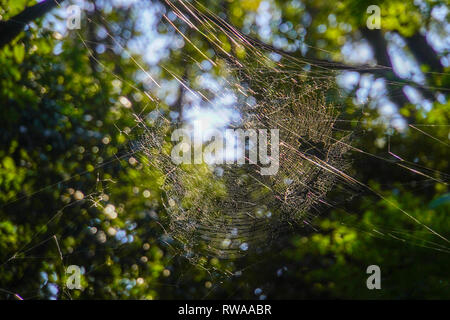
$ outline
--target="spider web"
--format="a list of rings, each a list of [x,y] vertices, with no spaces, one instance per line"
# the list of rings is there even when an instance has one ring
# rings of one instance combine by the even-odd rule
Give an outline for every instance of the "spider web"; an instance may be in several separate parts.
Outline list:
[[[275,68],[272,61],[262,61],[249,57],[246,61],[257,60],[258,66],[246,66],[249,62],[238,62],[229,67],[238,78],[228,80],[230,84],[242,97],[235,107],[241,116],[241,121],[229,125],[239,129],[276,128],[280,130],[280,150],[279,171],[274,175],[262,176],[258,164],[208,166],[204,164],[184,166],[176,166],[166,151],[164,131],[170,131],[170,123],[164,118],[157,120],[151,127],[142,122],[145,132],[137,146],[146,156],[145,163],[152,168],[158,168],[164,177],[164,182],[161,187],[165,194],[163,201],[169,217],[168,234],[182,243],[186,255],[195,261],[204,254],[223,259],[235,258],[268,245],[291,224],[307,224],[325,201],[327,193],[339,179],[351,183],[343,172],[348,164],[342,157],[348,149],[348,135],[338,139],[334,131],[336,108],[326,103],[324,93],[331,83],[323,81],[310,81],[300,72],[298,79],[292,79],[287,83],[283,81],[288,67],[279,62]],[[255,99],[255,104],[248,104],[249,98]],[[257,56],[264,56],[262,51]],[[247,89],[242,86],[245,81]]]

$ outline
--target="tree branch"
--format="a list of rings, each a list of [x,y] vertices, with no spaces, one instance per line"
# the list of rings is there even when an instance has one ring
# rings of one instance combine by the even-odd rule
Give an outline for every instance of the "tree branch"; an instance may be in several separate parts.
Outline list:
[[[36,19],[44,15],[59,4],[54,0],[46,0],[30,7],[24,9],[23,11],[6,21],[0,21],[0,49],[17,37],[26,25]],[[65,0],[59,0],[59,3],[63,2]]]

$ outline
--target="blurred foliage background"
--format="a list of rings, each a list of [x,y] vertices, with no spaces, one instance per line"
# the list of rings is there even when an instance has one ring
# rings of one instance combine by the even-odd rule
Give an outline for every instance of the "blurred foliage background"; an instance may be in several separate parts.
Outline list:
[[[315,219],[313,229],[303,228],[284,237],[266,252],[232,262],[210,259],[205,263],[213,267],[223,264],[237,273],[228,276],[195,266],[165,244],[159,218],[164,216],[157,179],[150,169],[126,155],[127,144],[136,124],[133,112],[149,112],[156,107],[141,93],[147,91],[159,97],[173,117],[182,117],[184,90],[159,63],[163,62],[182,79],[192,84],[198,74],[196,62],[206,58],[175,32],[160,16],[172,10],[164,2],[112,0],[92,1],[60,1],[62,9],[51,0],[41,2],[41,11],[29,11],[38,2],[26,0],[0,0],[0,106],[0,297],[5,300],[20,297],[27,299],[162,299],[227,298],[234,299],[377,298],[390,299],[413,298],[450,298],[450,245],[371,192],[359,192],[350,200],[324,212]],[[332,61],[344,71],[336,80],[342,89],[340,99],[345,117],[359,133],[354,145],[365,153],[351,152],[352,175],[416,218],[446,237],[450,237],[449,165],[450,109],[446,94],[450,88],[449,11],[445,1],[417,1],[342,0],[338,1],[202,0],[202,4],[246,34],[298,57],[324,63]],[[206,41],[179,20],[173,19],[175,25],[209,58],[215,58]],[[65,30],[65,7],[77,3],[82,9],[81,30]],[[65,268],[70,265],[83,266],[82,290],[68,290]],[[366,267],[375,264],[381,266],[382,290],[367,290]],[[381,8],[381,29],[370,30],[366,27],[367,7],[374,4]],[[414,164],[421,174],[406,170],[392,153]],[[146,81],[140,65],[162,84],[160,89]],[[376,63],[387,68],[359,68]]]

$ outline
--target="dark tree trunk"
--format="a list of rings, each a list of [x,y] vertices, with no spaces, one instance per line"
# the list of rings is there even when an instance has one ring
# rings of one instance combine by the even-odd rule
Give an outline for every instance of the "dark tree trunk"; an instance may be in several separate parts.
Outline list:
[[[443,72],[443,67],[440,62],[440,60],[435,51],[427,41],[425,36],[419,33],[415,33],[413,36],[404,38],[410,50],[418,62],[420,64],[424,64],[429,66],[431,71],[438,72]]]
[[[377,64],[383,66],[387,67],[384,77],[387,81],[392,81],[396,77],[393,70],[393,66],[387,50],[387,42],[381,30],[377,29],[369,30],[368,28],[364,28],[360,30],[364,37],[369,43],[372,47]],[[395,86],[388,83],[386,85],[390,99],[400,107],[404,106],[405,104],[409,103],[409,101],[402,89],[403,86],[398,85]]]

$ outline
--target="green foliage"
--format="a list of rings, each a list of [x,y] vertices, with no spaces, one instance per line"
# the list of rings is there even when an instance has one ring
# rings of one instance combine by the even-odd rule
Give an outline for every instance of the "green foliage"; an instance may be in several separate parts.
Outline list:
[[[131,59],[110,49],[96,55],[96,61],[74,31],[62,38],[55,32],[42,28],[42,18],[0,51],[0,289],[19,294],[25,298],[141,299],[168,298],[255,298],[254,289],[260,287],[268,298],[450,298],[448,266],[450,262],[449,244],[403,213],[399,208],[445,237],[450,238],[450,210],[448,185],[442,177],[448,176],[450,103],[434,101],[429,112],[410,104],[399,106],[399,113],[411,122],[424,125],[414,128],[389,136],[391,151],[412,162],[403,167],[386,152],[386,126],[374,124],[379,115],[375,109],[365,110],[365,122],[361,125],[355,146],[368,154],[352,153],[353,165],[351,174],[385,199],[366,191],[345,204],[331,209],[314,220],[315,232],[308,227],[295,228],[294,235],[283,235],[279,243],[261,254],[233,262],[204,257],[196,267],[172,249],[173,241],[165,238],[161,222],[167,217],[161,202],[162,174],[141,159],[127,154],[133,135],[127,135],[136,125],[132,110],[152,110],[156,106],[133,88],[139,68]],[[346,41],[360,37],[359,29],[365,25],[367,5],[374,4],[382,6],[382,32],[395,31],[407,38],[426,26],[430,14],[415,6],[412,1],[325,1],[272,1],[281,11],[281,17],[270,25],[277,37],[282,33],[290,44],[300,40],[323,50],[307,51],[309,57],[342,60],[341,48]],[[255,16],[261,2],[254,0],[239,1],[202,1],[212,10],[225,13],[230,21],[238,27],[245,27],[245,18]],[[167,63],[177,75],[195,83],[194,62],[189,57],[202,61],[205,57],[187,43],[183,48],[171,51]],[[117,26],[115,36],[125,43],[137,34],[126,8],[102,12],[109,24]],[[65,268],[71,264],[84,266],[82,281],[83,290],[67,290]],[[35,1],[1,0],[0,19],[7,20]],[[382,290],[367,291],[365,269],[372,264],[380,265],[382,273]],[[358,122],[361,112],[352,101],[354,92],[342,97],[344,117]],[[448,66],[442,74],[426,74],[427,83],[448,89]],[[216,56],[205,39],[196,34],[187,35],[210,58]],[[220,185],[208,184],[209,190],[220,198],[225,192]],[[199,172],[191,187],[208,182],[203,172]],[[291,22],[292,27],[284,33],[279,30],[280,20]],[[312,16],[310,25],[299,24],[306,12]],[[124,96],[133,104],[130,110],[119,101]],[[223,50],[231,53],[234,45],[226,41]],[[246,50],[238,47],[235,54],[244,59]],[[0,291],[0,298],[13,299],[11,294]],[[171,79],[166,71],[160,69],[160,77]],[[211,269],[227,270],[229,273],[210,273]],[[418,175],[411,170],[421,168],[426,175]],[[222,75],[224,69],[220,66],[212,71]],[[369,155],[377,155],[390,161],[381,161]],[[241,274],[229,275],[239,269],[246,270]],[[144,86],[138,82],[138,90],[145,91]],[[327,25],[325,31],[320,31],[319,25]],[[200,201],[188,195],[187,201]],[[171,109],[170,105],[159,105],[163,109]],[[127,37],[122,33],[131,30],[131,35]]]

